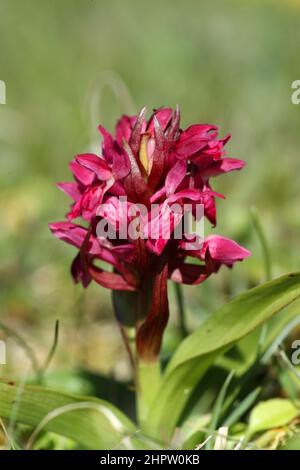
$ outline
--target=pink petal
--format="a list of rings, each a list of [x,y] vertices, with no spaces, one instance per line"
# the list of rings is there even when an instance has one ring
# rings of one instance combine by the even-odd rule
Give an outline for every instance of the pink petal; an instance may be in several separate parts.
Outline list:
[[[217,235],[210,235],[205,239],[203,247],[201,251],[201,258],[205,260],[205,254],[208,249],[212,260],[222,264],[230,265],[237,261],[241,261],[251,255],[251,252],[244,248],[234,241],[230,239]]]
[[[87,233],[87,229],[69,222],[61,221],[63,222],[51,223],[49,224],[49,228],[56,237],[78,248],[80,248],[85,238]]]
[[[172,194],[173,194],[184,178],[186,176],[187,166],[185,161],[177,161],[175,164],[168,173],[166,177],[165,185],[167,194],[168,196]]]
[[[202,191],[198,189],[194,188],[189,188],[191,189],[185,189],[178,192],[170,196],[169,196],[168,200],[170,204],[178,201],[182,201],[186,199],[188,200],[195,201],[200,203],[204,203],[205,199],[208,197],[214,196],[222,198],[224,198],[224,196],[219,193],[209,190]]]
[[[116,128],[116,139],[120,146],[122,144],[124,138],[128,143],[129,141],[131,136],[132,130],[136,122],[137,118],[137,116],[131,116],[123,115],[117,123]]]
[[[82,282],[82,285],[86,288],[90,283],[92,279],[91,277],[84,266],[83,267],[81,256],[79,252],[78,254],[74,259],[71,266],[71,273],[73,278],[76,284],[77,283]]]
[[[157,255],[161,254],[167,243],[170,240],[175,228],[179,223],[183,216],[183,211],[178,212],[174,212],[170,207],[167,200],[158,207],[153,207],[150,214],[150,220],[144,224],[143,230],[145,238],[148,238],[146,242],[147,249],[151,252]]]
[[[246,163],[241,160],[230,158],[222,158],[218,160],[214,160],[212,159],[208,162],[205,158],[201,159],[201,157],[196,163],[197,167],[200,172],[202,177],[206,179],[212,177],[225,173],[242,169]]]
[[[154,114],[153,118],[154,126],[154,136],[155,144],[154,151],[152,159],[152,166],[150,174],[148,180],[148,185],[152,192],[158,189],[164,178],[168,168],[169,154],[169,143],[158,120]]]
[[[130,137],[129,144],[134,155],[135,156],[137,155],[139,150],[141,138],[141,135],[145,132],[146,126],[145,113],[146,115],[146,109],[144,106],[137,117],[137,118],[135,123]]]
[[[81,216],[86,220],[90,221],[96,216],[98,207],[102,202],[104,195],[111,186],[112,182],[111,179],[105,183],[101,183],[87,188],[85,191],[72,207],[68,215],[68,220],[72,220]]]
[[[81,214],[85,220],[89,221],[95,217],[99,206],[102,202],[105,191],[105,187],[99,186],[95,186],[97,187],[93,187],[82,196],[81,201]]]
[[[84,154],[76,156],[76,161],[82,166],[95,173],[99,180],[104,181],[105,181],[111,178],[112,176],[111,170],[109,168],[105,160],[97,156],[98,155],[87,153],[89,154]]]
[[[84,185],[87,186],[91,185],[94,182],[95,178],[95,173],[84,167],[78,163],[74,160],[72,161],[71,161],[69,165],[74,177]]]
[[[87,229],[81,226],[69,222],[61,221],[63,222],[51,223],[49,224],[49,228],[56,237],[80,249],[85,240],[87,233]],[[91,254],[97,255],[101,252],[98,241],[95,238],[91,236],[89,240],[88,247],[88,252]]]
[[[114,151],[113,148],[114,144],[114,140],[110,133],[102,126],[100,124],[98,127],[99,132],[101,133],[103,137],[102,146],[102,152],[105,159],[108,164],[112,164],[113,160]]]
[[[161,188],[151,196],[150,200],[151,204],[156,202],[162,197],[166,195],[166,187],[164,186]]]
[[[204,204],[204,213],[207,218],[211,223],[214,226],[216,226],[216,209],[215,198],[213,197],[209,197],[205,199]]]
[[[167,138],[171,141],[172,141],[176,140],[179,135],[180,117],[180,109],[178,105],[176,105],[176,109],[174,111],[169,125],[166,131]]]
[[[150,119],[147,127],[147,131],[151,132],[153,135],[154,129],[154,116],[155,116],[159,123],[163,131],[164,130],[165,130],[170,121],[172,114],[172,108],[161,108],[159,109],[154,111]]]
[[[129,174],[131,168],[130,161],[125,151],[121,148],[116,148],[114,151],[113,155],[112,170],[113,175],[115,179],[121,179],[125,177]]]
[[[189,127],[181,133],[175,147],[175,152],[178,158],[187,158],[206,146],[208,141],[212,139],[216,138],[218,129],[216,126],[208,125],[193,125]]]
[[[77,183],[73,182],[63,182],[61,183],[57,183],[57,187],[63,191],[63,192],[69,196],[75,201],[77,201],[81,196],[81,191],[80,191]]]
[[[130,221],[129,218],[129,213],[130,209],[133,204],[124,199],[124,201],[112,195],[105,203],[98,207],[97,212],[97,216],[101,217],[107,221],[114,229],[116,231],[127,228]]]
[[[114,290],[127,290],[132,291],[137,290],[135,286],[131,285],[119,274],[112,272],[108,272],[94,266],[89,266],[89,273],[93,280],[102,286]]]
[[[124,143],[124,149],[129,159],[131,168],[130,172],[124,181],[126,191],[128,196],[131,200],[135,202],[139,202],[148,206],[150,201],[150,191],[148,186],[146,182],[141,173],[140,168],[131,148],[125,141]]]
[[[190,284],[196,285],[202,283],[208,276],[205,266],[202,266],[190,263],[180,263],[180,265],[171,272],[170,277],[171,280],[177,283]]]

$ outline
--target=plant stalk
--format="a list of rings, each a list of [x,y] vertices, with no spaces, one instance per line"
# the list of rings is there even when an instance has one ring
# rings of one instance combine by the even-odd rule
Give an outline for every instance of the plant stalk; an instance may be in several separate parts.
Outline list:
[[[159,359],[155,362],[145,362],[140,359],[138,362],[137,373],[137,387],[136,392],[137,408],[137,412],[138,422],[140,426],[143,430],[147,430],[147,420],[150,409],[153,402],[155,398],[161,382],[161,372]]]

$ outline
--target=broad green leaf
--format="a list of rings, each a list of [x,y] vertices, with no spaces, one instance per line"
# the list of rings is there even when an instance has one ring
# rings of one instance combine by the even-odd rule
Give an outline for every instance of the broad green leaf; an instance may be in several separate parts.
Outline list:
[[[283,426],[289,423],[299,415],[299,410],[295,406],[290,400],[277,398],[276,399],[272,399],[262,402],[255,406],[251,413],[247,433],[248,438],[260,431],[264,431],[270,429]]]
[[[154,435],[159,435],[165,439],[170,438],[193,390],[208,368],[218,356],[226,351],[236,342],[254,330],[295,300],[300,297],[300,273],[293,273],[281,277],[250,290],[238,296],[229,302],[214,314],[198,329],[181,343],[169,364],[163,378],[162,384],[153,403],[148,419],[148,430]]]
[[[265,340],[261,347],[261,353],[265,353],[263,356],[263,362],[266,362],[293,328],[300,323],[300,300],[298,299],[275,316],[267,323],[267,328]],[[239,341],[237,345],[241,358],[233,365],[238,375],[240,375],[253,365],[257,357],[258,349],[258,343],[261,331],[261,326],[254,331]],[[220,364],[224,363],[221,357]]]
[[[153,448],[153,444],[148,442],[138,435],[135,425],[115,407],[106,401],[88,397],[79,397],[36,386],[28,386],[20,387],[0,382],[0,417],[10,419],[15,422],[26,424],[33,428],[53,432],[72,439],[80,444],[83,448],[92,449],[110,449]]]
[[[207,431],[210,419],[211,418],[209,414],[194,416],[184,421],[182,425],[178,434],[178,444],[176,439],[174,439],[176,447],[182,449],[186,450],[193,449],[201,442],[205,440],[206,431]]]

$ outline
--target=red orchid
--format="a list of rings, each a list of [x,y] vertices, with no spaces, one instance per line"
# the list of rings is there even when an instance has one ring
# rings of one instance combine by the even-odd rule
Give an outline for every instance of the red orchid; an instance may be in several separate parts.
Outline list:
[[[70,165],[75,181],[71,183],[58,183],[59,188],[72,198],[73,203],[66,222],[51,223],[50,228],[55,236],[76,247],[79,251],[72,264],[72,274],[75,282],[81,281],[86,288],[92,279],[103,286],[116,291],[123,291],[122,298],[131,301],[133,318],[137,331],[137,350],[142,360],[151,361],[156,359],[160,350],[163,332],[168,320],[167,280],[171,279],[177,283],[200,284],[223,265],[230,267],[249,256],[250,252],[233,241],[218,235],[211,235],[204,240],[201,248],[187,251],[188,234],[183,233],[182,239],[174,239],[174,231],[182,222],[182,214],[174,214],[170,208],[175,203],[181,207],[188,202],[192,214],[196,218],[196,205],[200,203],[204,205],[204,215],[214,226],[216,222],[215,197],[224,197],[211,189],[209,179],[220,174],[241,169],[244,165],[243,161],[224,157],[224,147],[230,136],[218,140],[218,127],[204,124],[193,125],[184,130],[180,130],[180,116],[179,109],[162,108],[154,111],[149,120],[145,119],[145,109],[137,116],[124,116],[118,121],[114,137],[100,125],[99,129],[103,137],[102,148],[98,155],[89,153],[76,156]],[[100,238],[96,228],[101,221],[112,225],[117,234],[134,219],[131,211],[141,204],[150,211],[141,217],[139,228],[143,236],[135,238],[131,236]],[[95,264],[97,260],[104,261],[112,266],[112,272],[105,271]],[[71,221],[81,216],[86,226],[77,225]],[[126,322],[121,313],[116,311],[119,321]],[[118,201],[125,196],[127,201],[118,206]],[[195,258],[195,263],[187,262],[187,256]],[[156,203],[155,214],[151,206]]]

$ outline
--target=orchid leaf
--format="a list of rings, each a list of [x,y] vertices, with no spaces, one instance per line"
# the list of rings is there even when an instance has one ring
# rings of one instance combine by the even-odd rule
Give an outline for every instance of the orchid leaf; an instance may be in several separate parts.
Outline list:
[[[161,386],[154,401],[148,417],[148,430],[154,435],[159,435],[165,439],[169,439],[172,434],[189,399],[194,389],[208,368],[217,358],[231,347],[235,342],[249,334],[280,311],[300,297],[300,273],[293,273],[281,277],[252,289],[234,298],[211,316],[204,324],[182,342],[175,353],[167,368],[163,378]]]
[[[32,446],[41,431],[49,431],[71,439],[78,443],[80,448],[89,449],[145,449],[158,448],[158,445],[148,438],[142,436],[134,424],[117,408],[104,400],[88,397],[79,397],[55,391],[45,388],[25,385],[24,387],[0,382],[0,416],[7,419],[11,423],[20,423],[25,424],[32,428],[33,432],[27,446]]]
[[[249,426],[247,432],[248,439],[250,437],[258,432],[283,426],[289,423],[299,415],[299,411],[290,400],[286,399],[276,398],[261,402],[253,409],[250,415]]]

